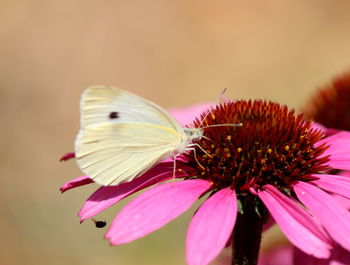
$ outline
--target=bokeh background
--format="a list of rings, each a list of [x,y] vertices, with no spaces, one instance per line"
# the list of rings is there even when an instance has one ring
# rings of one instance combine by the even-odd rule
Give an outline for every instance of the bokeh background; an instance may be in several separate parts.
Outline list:
[[[0,2],[0,104],[1,120],[0,177],[0,264],[13,265],[65,264],[72,265],[119,264],[123,265],[140,264],[185,264],[184,247],[186,228],[194,209],[157,232],[128,245],[112,247],[103,239],[104,229],[96,229],[90,219],[80,225],[76,214],[84,201],[97,186],[89,185],[60,195],[59,187],[66,181],[81,174],[74,161],[59,163],[60,155],[73,150],[74,139],[79,127],[79,95],[85,87],[95,84],[113,85],[128,89],[167,108],[183,106],[206,101],[215,101],[223,88],[228,88],[227,96],[231,98],[261,98],[274,100],[298,109],[305,104],[313,91],[332,77],[350,68],[350,2],[345,0],[284,0],[247,1],[227,0],[210,1],[110,0],[72,1],[4,0]],[[101,214],[96,218],[110,222],[122,203]],[[264,238],[264,249],[268,249],[271,244]]]

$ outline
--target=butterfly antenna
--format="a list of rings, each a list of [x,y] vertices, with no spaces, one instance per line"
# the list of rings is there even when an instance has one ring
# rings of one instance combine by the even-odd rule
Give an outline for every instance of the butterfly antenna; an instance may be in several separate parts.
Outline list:
[[[226,93],[227,89],[228,88],[224,88],[222,92],[221,91],[220,96],[224,95]]]
[[[228,99],[224,94],[226,93],[227,89],[228,88],[224,88],[222,92],[220,94],[218,99],[216,100],[221,103],[228,101]]]
[[[205,115],[201,121],[199,127],[201,127],[202,126],[204,121],[207,117],[211,111],[212,109],[212,107],[210,107],[210,108]]]
[[[243,126],[243,123],[238,123],[236,124],[220,124],[208,125],[200,128],[204,129],[203,128],[219,127],[230,126],[235,127],[239,127]]]
[[[217,97],[216,102],[221,102],[223,97],[227,90],[227,88],[224,88],[221,93],[220,92],[218,99]],[[201,122],[200,123],[200,127],[202,126],[204,121],[207,117],[211,111],[212,109],[212,107],[211,107],[203,118]]]

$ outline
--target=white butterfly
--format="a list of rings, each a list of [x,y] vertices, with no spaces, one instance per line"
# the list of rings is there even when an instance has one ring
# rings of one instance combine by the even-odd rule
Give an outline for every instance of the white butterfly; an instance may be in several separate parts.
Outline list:
[[[192,141],[203,136],[203,128],[182,128],[178,122],[165,110],[157,105],[120,88],[100,86],[91,86],[84,91],[81,97],[81,128],[76,138],[75,145],[75,150],[77,162],[82,171],[90,177],[97,183],[104,186],[115,185],[136,178],[162,160],[183,152],[193,146]]]

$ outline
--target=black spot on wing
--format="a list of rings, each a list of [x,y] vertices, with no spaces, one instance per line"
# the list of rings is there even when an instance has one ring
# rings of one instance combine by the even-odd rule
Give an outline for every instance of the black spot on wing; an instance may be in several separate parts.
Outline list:
[[[120,118],[119,117],[119,113],[117,112],[112,112],[109,114],[109,118],[112,119]]]

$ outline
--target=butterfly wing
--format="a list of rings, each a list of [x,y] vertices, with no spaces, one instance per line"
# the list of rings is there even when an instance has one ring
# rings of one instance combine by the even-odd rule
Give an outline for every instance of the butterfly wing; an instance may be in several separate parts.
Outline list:
[[[98,86],[91,86],[84,91],[81,97],[80,109],[81,111],[81,127],[85,128],[105,122],[120,123],[127,123],[138,122],[162,125],[165,127],[173,128],[177,131],[183,130],[177,121],[169,115],[167,111],[152,102],[142,98],[134,94],[122,89],[114,87]]]
[[[181,139],[179,134],[175,130],[157,125],[137,123],[131,124],[126,124],[104,123],[85,131],[80,137],[80,145],[76,146],[77,160],[80,168],[97,183],[103,185],[116,185],[122,182],[131,180],[140,175],[158,162],[172,153]]]
[[[96,182],[102,185],[116,185],[122,182],[131,180],[140,175],[162,159],[168,157],[177,147],[181,141],[182,133],[180,125],[164,110],[158,106],[133,94],[121,89],[96,86],[85,90],[82,96],[81,107],[81,128],[76,139],[75,147],[77,162],[83,172],[89,176]]]

